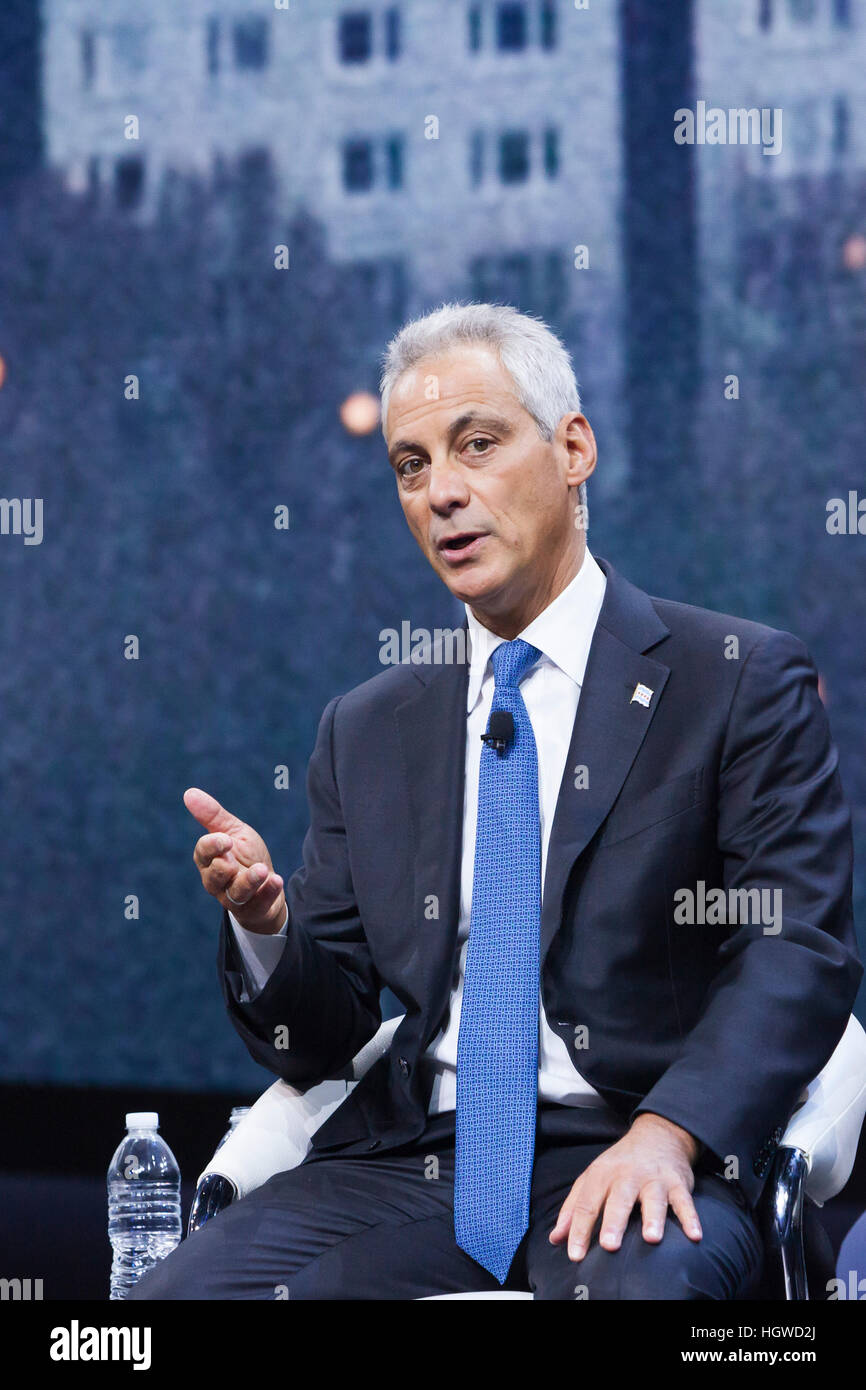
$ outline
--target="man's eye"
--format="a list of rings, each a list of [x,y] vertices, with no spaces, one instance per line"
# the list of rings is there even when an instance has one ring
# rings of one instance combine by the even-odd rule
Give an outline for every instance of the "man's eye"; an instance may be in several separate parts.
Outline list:
[[[468,447],[478,444],[485,446],[485,451],[492,443],[492,441],[483,437],[476,437],[468,441]]]
[[[398,472],[402,477],[410,476],[414,476],[414,474],[407,473],[407,466],[413,464],[423,465],[422,461],[416,457],[412,457],[404,460],[398,465]]]

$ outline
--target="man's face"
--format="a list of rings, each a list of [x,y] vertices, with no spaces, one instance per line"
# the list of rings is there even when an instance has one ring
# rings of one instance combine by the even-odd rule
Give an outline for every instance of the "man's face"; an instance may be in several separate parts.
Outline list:
[[[492,349],[462,345],[426,359],[400,377],[392,390],[386,426],[389,457],[396,474],[399,497],[410,529],[434,570],[456,597],[486,615],[522,614],[526,621],[549,602],[577,570],[583,551],[583,535],[574,525],[575,494],[568,493],[593,470],[596,449],[588,423],[579,414],[564,416],[550,443],[541,438],[536,422],[517,400],[512,379]]]

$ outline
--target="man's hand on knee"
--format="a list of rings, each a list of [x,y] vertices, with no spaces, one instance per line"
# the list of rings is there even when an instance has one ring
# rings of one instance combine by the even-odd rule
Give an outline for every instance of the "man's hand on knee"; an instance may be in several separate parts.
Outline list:
[[[694,1185],[693,1167],[702,1147],[690,1133],[662,1117],[645,1111],[635,1119],[627,1134],[592,1162],[571,1188],[549,1238],[554,1245],[568,1240],[568,1258],[579,1262],[586,1255],[595,1224],[603,1212],[598,1244],[608,1251],[617,1251],[636,1202],[641,1206],[643,1239],[654,1244],[662,1240],[669,1205],[689,1239],[700,1241],[702,1230],[691,1195]]]

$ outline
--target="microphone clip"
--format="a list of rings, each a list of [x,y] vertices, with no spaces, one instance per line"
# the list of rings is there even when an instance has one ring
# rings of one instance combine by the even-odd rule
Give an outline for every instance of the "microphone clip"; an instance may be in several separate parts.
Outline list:
[[[487,731],[480,735],[482,742],[491,748],[501,757],[514,737],[514,722],[512,714],[507,710],[492,710]]]

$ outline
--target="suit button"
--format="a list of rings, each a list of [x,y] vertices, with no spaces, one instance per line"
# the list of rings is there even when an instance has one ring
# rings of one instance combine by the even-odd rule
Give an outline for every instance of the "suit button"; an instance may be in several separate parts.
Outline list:
[[[399,1067],[401,1072],[404,1077],[408,1077],[410,1069],[408,1062],[404,1057],[400,1057],[398,1060]]]
[[[381,1141],[377,1139],[368,1144],[368,1151],[374,1150],[380,1146]]]

